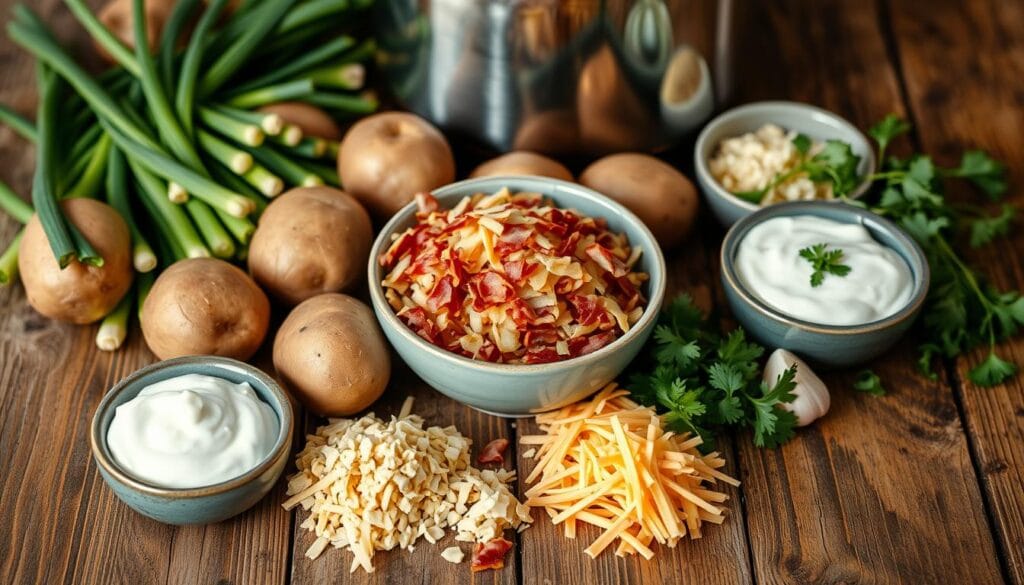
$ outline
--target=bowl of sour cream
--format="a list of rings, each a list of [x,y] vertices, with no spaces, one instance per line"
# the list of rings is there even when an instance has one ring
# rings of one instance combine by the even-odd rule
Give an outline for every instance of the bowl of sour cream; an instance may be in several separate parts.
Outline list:
[[[209,356],[189,356],[156,363],[131,374],[107,393],[95,413],[91,429],[91,446],[100,474],[118,498],[139,513],[168,524],[206,524],[220,521],[247,510],[268,493],[281,475],[288,460],[295,418],[289,397],[272,378],[256,368],[233,359]]]
[[[759,341],[772,347],[787,349],[829,366],[848,366],[863,363],[885,352],[907,331],[920,311],[928,291],[930,275],[926,256],[913,239],[889,220],[859,207],[825,202],[793,202],[766,207],[740,220],[726,233],[721,252],[722,279],[728,303],[737,320]]]

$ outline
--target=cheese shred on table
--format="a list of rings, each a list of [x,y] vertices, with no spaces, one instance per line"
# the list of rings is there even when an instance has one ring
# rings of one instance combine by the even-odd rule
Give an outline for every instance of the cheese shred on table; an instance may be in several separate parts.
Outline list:
[[[653,558],[652,541],[673,548],[683,537],[700,538],[702,522],[721,523],[727,511],[722,505],[729,496],[710,487],[720,481],[735,486],[740,482],[719,471],[726,463],[717,453],[702,455],[697,449],[702,439],[663,431],[663,421],[652,408],[640,406],[628,398],[629,391],[609,384],[591,400],[537,416],[537,422],[545,434],[524,436],[520,443],[536,447],[536,465],[527,478],[527,483],[535,483],[526,493],[526,505],[544,508],[554,524],[563,524],[566,538],[575,538],[579,521],[603,528],[603,533],[584,550],[592,559],[619,540],[615,550],[618,556],[640,553],[646,559]]]
[[[528,507],[518,501],[507,485],[515,479],[515,471],[476,469],[470,465],[471,441],[452,427],[425,426],[421,416],[410,414],[412,399],[407,400],[399,415],[386,422],[370,414],[359,419],[332,419],[307,438],[306,446],[297,456],[298,472],[289,479],[285,510],[300,505],[311,513],[301,526],[318,536],[305,555],[316,559],[329,545],[350,550],[354,556],[350,572],[361,566],[366,572],[373,572],[372,558],[376,550],[390,550],[396,547],[411,550],[421,536],[432,544],[444,537],[447,527],[455,531],[457,541],[486,542],[500,537],[505,529],[525,529],[531,521]]]

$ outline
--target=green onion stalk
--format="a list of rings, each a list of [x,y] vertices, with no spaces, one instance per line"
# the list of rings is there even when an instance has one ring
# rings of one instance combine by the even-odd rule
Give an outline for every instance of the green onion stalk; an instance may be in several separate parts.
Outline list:
[[[127,336],[129,316],[135,300],[135,287],[133,286],[122,298],[115,307],[102,321],[97,332],[96,345],[100,350],[111,352],[120,348]]]
[[[137,272],[146,273],[155,269],[158,263],[156,255],[150,245],[142,234],[135,220],[129,203],[127,165],[124,155],[116,148],[111,148],[109,152],[105,187],[108,203],[117,210],[128,226],[130,232],[133,250],[133,264]]]

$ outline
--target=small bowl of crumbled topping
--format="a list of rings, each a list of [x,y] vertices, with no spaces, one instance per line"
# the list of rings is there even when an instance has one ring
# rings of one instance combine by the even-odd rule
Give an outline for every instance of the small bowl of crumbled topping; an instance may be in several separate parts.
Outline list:
[[[839,201],[858,198],[866,192],[876,165],[874,153],[868,140],[855,126],[835,114],[817,107],[796,102],[768,101],[744,105],[725,112],[709,122],[699,136],[694,149],[694,163],[699,184],[711,209],[722,224],[728,226],[765,205],[790,201]]]
[[[653,331],[666,286],[664,257],[652,234],[636,216],[614,201],[587,188],[557,179],[512,176],[471,179],[420,195],[383,228],[370,254],[369,277],[372,305],[386,335],[404,361],[429,384],[445,394],[484,411],[513,416],[534,414],[579,400],[615,378],[635,356]]]

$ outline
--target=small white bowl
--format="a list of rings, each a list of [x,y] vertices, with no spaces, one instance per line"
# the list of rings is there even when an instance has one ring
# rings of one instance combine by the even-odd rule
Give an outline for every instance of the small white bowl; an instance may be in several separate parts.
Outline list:
[[[723,140],[756,131],[765,124],[773,123],[787,130],[793,130],[820,141],[834,139],[849,143],[854,153],[861,157],[857,172],[862,178],[860,184],[847,198],[856,199],[864,195],[871,183],[866,179],[877,169],[874,151],[867,137],[848,121],[829,111],[807,104],[785,101],[763,101],[736,107],[721,114],[708,123],[698,137],[694,150],[694,165],[698,182],[708,204],[720,223],[726,227],[761,208],[760,205],[746,201],[734,195],[720,185],[711,174],[708,163]]]

